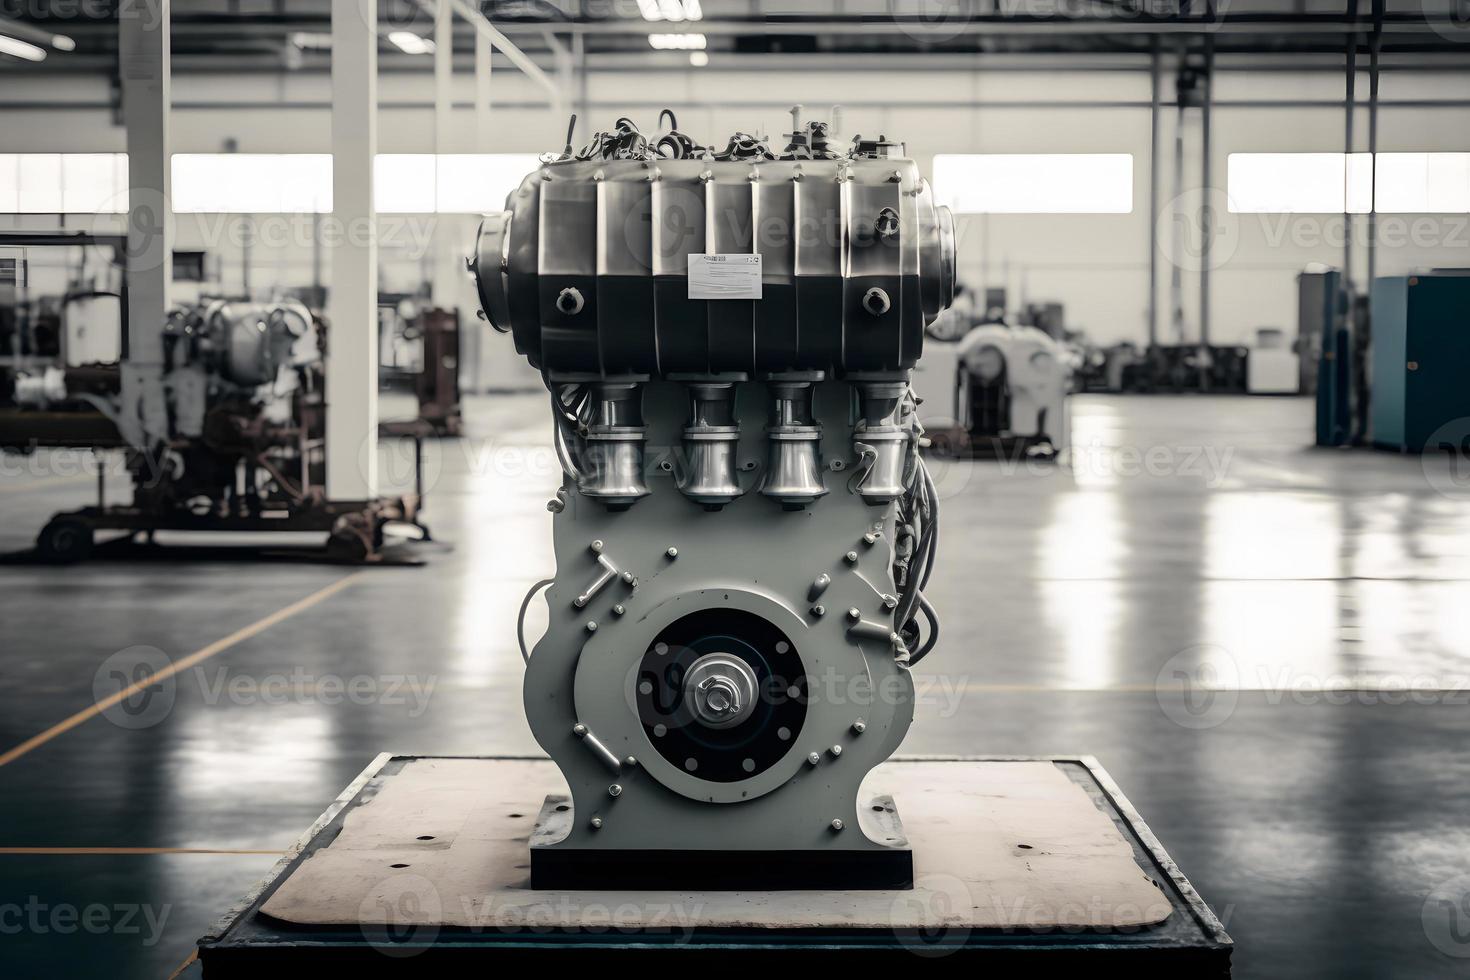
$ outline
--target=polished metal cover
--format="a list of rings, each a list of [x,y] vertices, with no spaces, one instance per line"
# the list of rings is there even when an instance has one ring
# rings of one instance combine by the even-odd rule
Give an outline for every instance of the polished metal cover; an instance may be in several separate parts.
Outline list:
[[[843,159],[828,160],[563,160],[546,163],[509,196],[505,212],[484,218],[472,264],[485,313],[496,328],[514,334],[516,348],[537,367],[558,372],[625,374],[804,371],[897,371],[911,368],[921,354],[925,326],[953,301],[955,273],[953,216],[935,198],[912,159]],[[689,299],[690,254],[760,254],[760,299]]]

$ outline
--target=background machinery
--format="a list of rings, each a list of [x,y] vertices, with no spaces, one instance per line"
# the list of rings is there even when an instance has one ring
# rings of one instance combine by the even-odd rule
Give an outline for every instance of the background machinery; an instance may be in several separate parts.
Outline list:
[[[956,341],[933,342],[914,381],[921,400],[921,417],[935,451],[947,455],[978,458],[1056,457],[1070,445],[1067,403],[1072,373],[1068,350],[1038,327],[988,324],[972,328]]]
[[[134,492],[128,504],[99,505],[56,515],[37,537],[38,554],[49,561],[76,561],[89,556],[98,529],[150,534],[159,530],[238,531],[319,531],[328,534],[329,555],[346,560],[378,559],[385,525],[397,521],[417,524],[420,493],[362,501],[331,501],[325,496],[325,323],[295,301],[260,303],[215,300],[173,309],[162,326],[164,359],[162,375],[135,400],[126,395],[127,355],[111,362],[73,363],[76,358],[30,359],[6,365],[0,385],[0,449],[24,453],[62,448],[122,451]],[[2,243],[19,248],[12,237]],[[123,325],[112,323],[114,337]]]

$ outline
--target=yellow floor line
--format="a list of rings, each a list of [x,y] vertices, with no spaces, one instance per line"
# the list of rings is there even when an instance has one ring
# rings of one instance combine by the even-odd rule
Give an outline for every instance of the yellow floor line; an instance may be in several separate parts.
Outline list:
[[[261,633],[279,623],[315,606],[345,589],[366,572],[358,570],[307,596],[173,663],[149,677],[93,704],[0,755],[0,766],[4,766],[130,697],[142,692],[145,688],[191,667]]]
[[[196,947],[184,960],[165,980],[175,980],[179,977],[195,963],[198,958],[198,951]]]
[[[0,847],[0,855],[42,855],[46,856],[67,855],[168,855],[180,854],[201,855],[264,855],[279,856],[286,852],[281,850],[249,849],[225,849],[170,847]]]

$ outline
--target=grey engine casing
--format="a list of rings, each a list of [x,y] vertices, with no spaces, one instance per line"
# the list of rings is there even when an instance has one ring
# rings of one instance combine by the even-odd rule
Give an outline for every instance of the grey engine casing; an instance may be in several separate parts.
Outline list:
[[[861,780],[900,745],[913,716],[913,687],[906,663],[917,635],[895,620],[912,551],[923,475],[907,376],[921,349],[924,328],[953,297],[953,227],[909,159],[830,160],[574,160],[550,161],[512,193],[505,213],[485,218],[474,263],[485,312],[547,378],[566,475],[552,510],[557,575],[545,594],[549,626],[528,657],[523,696],[533,734],[568,779],[575,818],[562,846],[583,849],[863,851],[892,843],[868,838],[857,798]],[[763,255],[762,299],[689,300],[688,253],[747,254]],[[760,696],[745,700],[740,667],[723,666],[716,653],[745,662]],[[779,242],[769,229],[816,227],[824,221],[832,231]]]

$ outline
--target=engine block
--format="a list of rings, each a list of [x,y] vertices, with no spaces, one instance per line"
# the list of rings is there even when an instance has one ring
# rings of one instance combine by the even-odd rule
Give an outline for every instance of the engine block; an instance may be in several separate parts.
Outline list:
[[[760,141],[737,134],[723,152],[701,148],[676,130],[654,142],[624,121],[582,150],[547,159],[482,227],[474,267],[486,316],[544,373],[565,481],[552,503],[556,575],[547,589],[548,629],[528,655],[523,697],[533,733],[569,781],[572,816],[561,838],[533,840],[532,879],[537,888],[615,882],[625,887],[902,887],[912,866],[891,801],[859,801],[860,783],[902,741],[914,713],[910,666],[933,648],[938,620],[920,592],[934,557],[937,500],[917,449],[920,434],[907,372],[921,354],[925,328],[953,299],[954,242],[951,223],[897,143],[862,139],[840,153],[828,123],[798,125],[780,159]]]

